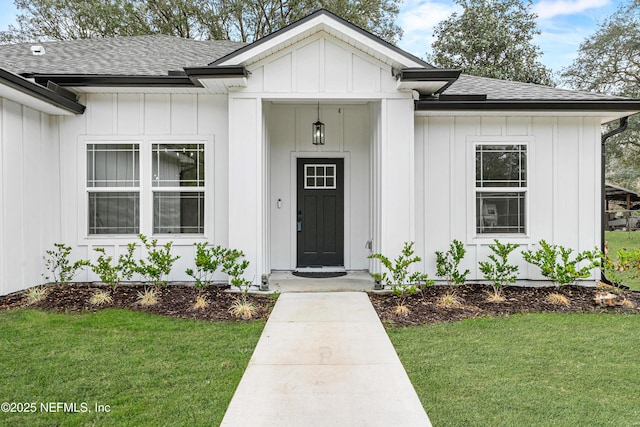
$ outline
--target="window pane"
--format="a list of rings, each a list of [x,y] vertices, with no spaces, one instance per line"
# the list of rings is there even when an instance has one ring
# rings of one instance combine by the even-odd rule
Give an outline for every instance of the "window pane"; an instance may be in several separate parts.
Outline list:
[[[204,187],[204,144],[153,144],[153,186],[158,187]]]
[[[525,234],[525,193],[498,193],[478,192],[476,195],[476,230],[478,234],[489,233],[512,233]]]
[[[89,192],[89,235],[102,234],[139,234],[139,210],[140,206],[139,193],[133,192]]]
[[[154,234],[178,233],[189,234],[204,234],[204,192],[154,192]]]
[[[476,187],[526,187],[526,145],[478,145],[476,148]]]
[[[87,187],[139,187],[139,144],[87,144]]]

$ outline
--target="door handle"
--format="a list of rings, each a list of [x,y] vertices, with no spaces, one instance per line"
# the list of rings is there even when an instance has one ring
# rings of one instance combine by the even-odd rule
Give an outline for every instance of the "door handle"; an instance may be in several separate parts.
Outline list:
[[[297,228],[297,232],[301,232],[302,230],[302,211],[298,211],[297,216],[297,222],[296,226]]]

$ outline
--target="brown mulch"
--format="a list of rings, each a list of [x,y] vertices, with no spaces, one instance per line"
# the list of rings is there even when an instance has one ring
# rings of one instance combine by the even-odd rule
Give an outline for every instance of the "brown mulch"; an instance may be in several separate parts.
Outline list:
[[[60,312],[90,312],[108,308],[130,309],[180,318],[219,321],[234,321],[238,320],[229,313],[229,308],[241,294],[225,292],[228,287],[212,285],[206,287],[202,294],[210,305],[204,309],[193,309],[198,292],[192,285],[174,284],[159,289],[158,296],[158,304],[150,306],[141,306],[138,302],[138,293],[149,287],[141,284],[129,284],[118,286],[111,294],[113,302],[99,306],[93,305],[89,302],[93,294],[99,289],[110,290],[109,286],[86,283],[73,283],[68,285],[51,285],[47,286],[46,298],[38,303],[28,305],[23,291],[0,297],[0,311],[18,307],[28,307]],[[267,319],[275,303],[275,299],[251,294],[246,298],[257,307],[257,314],[252,319]]]
[[[518,313],[537,312],[572,312],[640,314],[640,292],[621,292],[616,306],[602,306],[594,304],[595,294],[611,292],[617,294],[613,289],[604,290],[581,286],[564,286],[560,291],[570,302],[569,306],[551,304],[545,300],[550,293],[557,292],[556,288],[508,287],[503,290],[505,302],[491,302],[487,300],[491,286],[469,284],[456,288],[456,295],[462,299],[463,305],[458,308],[439,307],[439,298],[450,290],[445,286],[433,286],[406,298],[405,304],[409,311],[408,315],[396,314],[394,310],[399,300],[393,295],[370,294],[371,302],[385,326],[405,326],[449,322],[470,318],[504,316]],[[21,307],[28,307],[61,312],[93,312],[106,308],[116,308],[136,310],[174,317],[215,321],[239,321],[229,313],[229,309],[240,294],[225,292],[228,287],[210,285],[202,292],[209,304],[205,309],[193,309],[198,292],[192,285],[172,284],[159,290],[159,303],[152,306],[141,306],[138,302],[138,293],[144,291],[147,286],[140,284],[130,284],[119,286],[112,294],[113,302],[98,307],[88,302],[97,289],[109,290],[108,286],[88,283],[74,283],[67,285],[48,285],[46,299],[29,306],[23,291],[0,297],[0,311]],[[267,319],[275,303],[276,298],[262,295],[249,294],[246,298],[258,308],[255,319]],[[618,304],[623,299],[631,304]]]
[[[392,295],[371,295],[370,298],[380,318],[386,326],[407,326],[449,322],[473,318],[506,316],[518,313],[542,312],[579,313],[609,313],[640,314],[640,293],[627,291],[619,294],[619,302],[625,298],[632,304],[609,306],[594,305],[594,297],[599,293],[617,293],[612,288],[604,290],[591,287],[570,285],[562,287],[559,292],[569,299],[569,306],[553,304],[546,301],[547,295],[559,291],[554,287],[507,287],[503,290],[504,302],[489,302],[488,297],[492,287],[487,285],[468,284],[456,288],[455,293],[462,301],[462,307],[458,308],[439,307],[439,298],[451,290],[446,286],[433,286],[406,298],[405,305],[410,311],[409,315],[396,314],[395,309],[398,303],[398,298]]]

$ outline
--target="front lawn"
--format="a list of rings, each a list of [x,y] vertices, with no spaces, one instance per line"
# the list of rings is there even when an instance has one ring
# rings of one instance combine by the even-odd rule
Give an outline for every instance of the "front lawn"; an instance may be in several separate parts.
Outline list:
[[[638,332],[640,328],[640,316],[597,314],[528,314],[502,318],[487,318],[435,325],[389,329],[388,333],[434,426],[539,426],[562,425],[635,426],[640,418],[638,399],[640,379],[640,356],[638,352]]]
[[[28,425],[32,426],[73,425],[215,425],[219,424],[244,371],[264,326],[264,322],[236,323],[207,322],[169,318],[145,313],[112,309],[86,314],[65,314],[19,309],[0,313],[0,402],[14,402],[13,409],[25,408],[35,403],[36,413],[20,413],[0,412],[0,425]],[[108,406],[109,412],[96,413],[96,405]],[[68,412],[47,413],[44,408]]]
[[[612,260],[618,260],[617,251],[621,249],[626,249],[628,250],[640,247],[640,231],[629,232],[621,231],[607,231],[605,234],[605,239],[608,244],[609,254]],[[634,274],[622,273],[623,283],[631,288],[631,289],[640,290],[640,278],[634,276]]]

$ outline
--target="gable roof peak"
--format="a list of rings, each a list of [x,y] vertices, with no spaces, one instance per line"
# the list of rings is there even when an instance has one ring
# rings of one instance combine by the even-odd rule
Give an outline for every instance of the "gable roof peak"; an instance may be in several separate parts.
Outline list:
[[[209,64],[210,66],[231,65],[248,65],[287,47],[296,42],[320,32],[324,32],[335,37],[391,66],[395,69],[414,68],[434,68],[430,64],[388,42],[366,30],[340,17],[326,9],[319,9],[305,17],[251,43]]]

